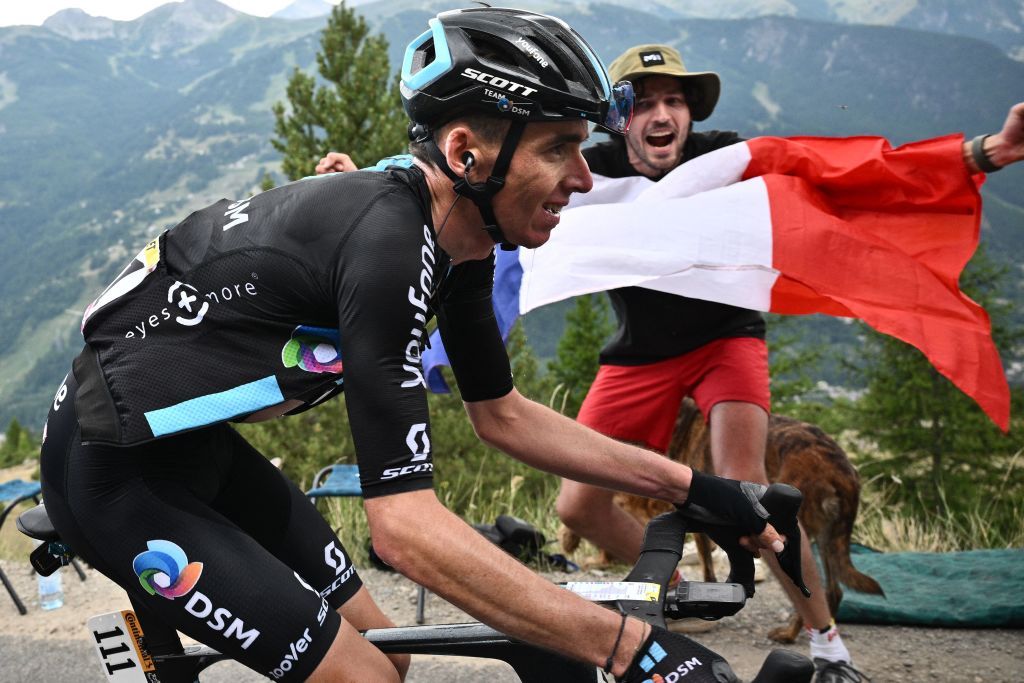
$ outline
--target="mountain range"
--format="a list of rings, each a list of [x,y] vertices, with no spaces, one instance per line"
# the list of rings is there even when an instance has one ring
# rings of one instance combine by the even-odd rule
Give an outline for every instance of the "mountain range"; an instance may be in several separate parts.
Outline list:
[[[223,197],[241,198],[255,192],[264,173],[278,174],[279,155],[269,144],[273,129],[272,104],[282,99],[291,69],[312,70],[324,17],[303,15],[306,0],[269,19],[248,16],[213,0],[190,0],[164,5],[133,21],[115,21],[65,9],[38,27],[0,27],[0,300],[0,424],[13,417],[38,430],[49,398],[81,342],[78,327],[82,308],[147,240],[194,210]],[[632,43],[664,42],[679,46],[690,69],[719,71],[724,82],[723,96],[711,122],[716,127],[746,134],[885,135],[895,143],[960,131],[970,135],[998,130],[1010,105],[1024,98],[1024,2],[1001,0],[967,3],[944,0],[884,4],[865,0],[765,0],[758,2],[661,0],[642,11],[623,4],[520,2],[525,7],[555,12],[579,30],[607,62]],[[984,190],[986,239],[1008,263],[1024,261],[1024,172],[1015,168],[991,176]],[[389,41],[392,65],[398,65],[405,44],[449,3],[398,0],[365,4],[359,9]]]

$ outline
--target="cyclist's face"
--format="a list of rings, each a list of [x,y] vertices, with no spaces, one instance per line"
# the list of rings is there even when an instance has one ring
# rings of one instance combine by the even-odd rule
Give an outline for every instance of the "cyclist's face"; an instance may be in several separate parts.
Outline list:
[[[560,220],[560,213],[574,192],[588,192],[594,184],[588,167],[581,154],[581,144],[588,138],[588,126],[584,120],[560,122],[542,122],[528,124],[512,159],[505,186],[495,197],[493,201],[496,216],[508,240],[518,245],[534,248],[544,244]]]
[[[691,123],[691,114],[679,79],[667,76],[649,76],[642,79],[635,103],[633,117],[626,139],[629,163],[644,176],[657,177],[678,166],[682,159],[683,148]]]

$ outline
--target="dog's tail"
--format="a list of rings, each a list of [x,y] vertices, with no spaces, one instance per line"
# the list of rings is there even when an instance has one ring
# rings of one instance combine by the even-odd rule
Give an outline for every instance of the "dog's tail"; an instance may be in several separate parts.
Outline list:
[[[877,581],[871,577],[856,569],[853,565],[847,553],[839,558],[839,570],[838,575],[841,582],[851,589],[862,593],[880,595],[885,596],[884,591]]]
[[[832,534],[826,541],[824,547],[820,547],[827,574],[853,590],[863,593],[879,595],[885,595],[884,591],[875,579],[856,569],[852,563],[850,556],[850,534],[848,529],[845,533]],[[838,608],[838,603],[833,609]]]

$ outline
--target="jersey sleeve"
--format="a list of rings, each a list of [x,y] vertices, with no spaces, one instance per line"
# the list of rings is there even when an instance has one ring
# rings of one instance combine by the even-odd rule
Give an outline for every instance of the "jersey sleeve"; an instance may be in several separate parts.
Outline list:
[[[514,388],[510,364],[493,309],[492,294],[494,275],[494,254],[490,258],[482,261],[469,261],[452,268],[439,297],[438,326],[454,373],[464,401],[471,402],[499,398],[509,393]]]
[[[431,487],[433,468],[428,410],[420,358],[425,339],[430,297],[435,288],[438,252],[431,227],[425,225],[420,208],[400,191],[383,194],[372,203],[364,216],[359,218],[339,250],[330,276],[337,305],[346,404],[359,465],[364,499]]]

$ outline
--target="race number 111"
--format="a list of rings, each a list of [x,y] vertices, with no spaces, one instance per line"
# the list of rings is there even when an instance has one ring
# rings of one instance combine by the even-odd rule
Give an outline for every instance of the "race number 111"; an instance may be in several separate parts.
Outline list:
[[[152,660],[142,647],[142,630],[134,613],[130,611],[108,613],[90,618],[87,623],[95,641],[95,646],[108,683],[144,683],[148,680],[144,672],[153,671],[155,667]]]

